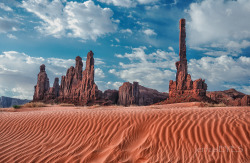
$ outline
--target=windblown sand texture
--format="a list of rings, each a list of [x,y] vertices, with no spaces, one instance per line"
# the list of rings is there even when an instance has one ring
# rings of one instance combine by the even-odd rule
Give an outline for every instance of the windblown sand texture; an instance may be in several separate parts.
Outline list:
[[[111,162],[115,163],[120,162],[137,162],[188,163],[199,162],[245,163],[250,162],[250,107],[240,107],[202,108],[195,106],[195,102],[186,104],[180,104],[160,105],[144,107],[121,107],[117,106],[103,107],[63,107],[55,106],[43,108],[25,109],[21,109],[15,112],[0,111],[0,163],[13,162],[81,162],[92,163]]]

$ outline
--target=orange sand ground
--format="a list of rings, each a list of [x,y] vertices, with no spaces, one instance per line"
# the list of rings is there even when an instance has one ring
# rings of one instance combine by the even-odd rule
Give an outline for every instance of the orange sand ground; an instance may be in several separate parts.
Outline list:
[[[106,162],[124,162],[129,163],[140,162],[185,163],[192,162],[210,163],[214,162],[233,163],[250,162],[250,107],[237,107],[203,108],[197,107],[195,103],[188,103],[184,104],[159,105],[144,107],[121,107],[117,106],[103,107],[69,107],[53,106],[44,108],[24,109],[20,109],[14,112],[9,109],[0,109],[0,163],[13,162],[84,162],[89,163],[93,162],[97,163]]]

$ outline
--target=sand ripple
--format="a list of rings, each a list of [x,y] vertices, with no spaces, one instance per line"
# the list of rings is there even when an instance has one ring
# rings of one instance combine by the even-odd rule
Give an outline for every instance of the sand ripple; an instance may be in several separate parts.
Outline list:
[[[239,163],[250,162],[250,107],[208,108],[199,108],[188,104],[174,104],[172,105],[160,105],[145,107],[130,107],[125,108],[121,107],[77,108],[61,108],[57,107],[47,108],[21,110],[18,112],[0,112],[0,162],[84,162],[88,163],[113,162],[160,162],[164,163],[171,162],[178,163],[209,162],[235,162]]]

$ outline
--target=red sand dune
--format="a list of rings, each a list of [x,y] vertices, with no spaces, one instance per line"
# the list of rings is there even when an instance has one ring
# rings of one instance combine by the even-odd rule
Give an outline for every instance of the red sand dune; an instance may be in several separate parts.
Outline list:
[[[104,162],[161,162],[165,163],[170,162],[178,163],[199,162],[230,162],[235,163],[246,162],[250,162],[250,107],[200,108],[193,103],[183,104],[160,105],[144,107],[120,107],[116,106],[104,107],[53,107],[29,109],[21,109],[16,112],[10,112],[4,111],[0,112],[0,162],[86,162],[88,163],[93,162],[97,163]]]

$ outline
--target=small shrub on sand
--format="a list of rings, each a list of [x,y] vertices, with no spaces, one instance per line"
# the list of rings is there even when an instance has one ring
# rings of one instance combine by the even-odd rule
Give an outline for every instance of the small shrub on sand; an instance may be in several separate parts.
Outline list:
[[[14,110],[15,109],[18,109],[22,107],[19,105],[13,105]]]
[[[70,107],[74,107],[76,105],[72,104],[66,103],[63,103],[59,104],[59,106]]]
[[[27,108],[41,107],[46,107],[46,104],[45,104],[41,102],[29,102],[31,103],[27,103],[23,105],[22,106],[22,107]]]

